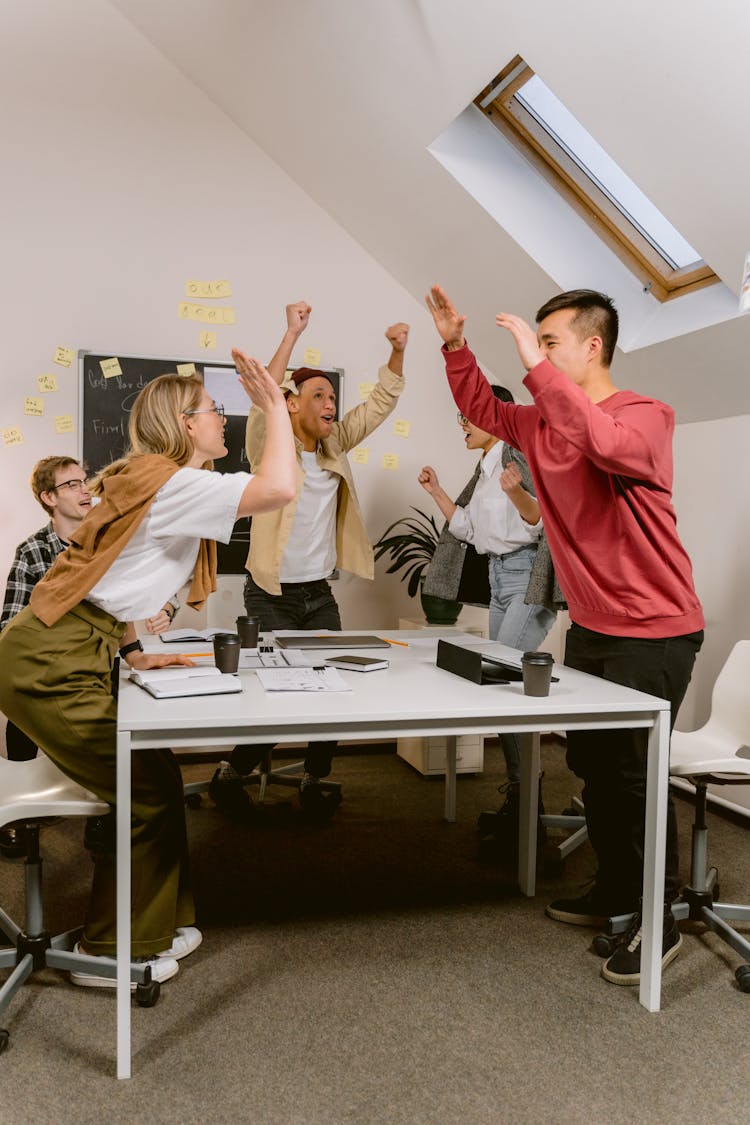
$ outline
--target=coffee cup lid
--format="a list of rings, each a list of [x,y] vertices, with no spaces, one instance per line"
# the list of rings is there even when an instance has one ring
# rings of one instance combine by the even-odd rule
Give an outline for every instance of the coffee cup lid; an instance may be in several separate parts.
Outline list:
[[[526,663],[545,664],[550,664],[554,663],[554,659],[550,653],[542,651],[529,651],[524,653],[522,658]]]

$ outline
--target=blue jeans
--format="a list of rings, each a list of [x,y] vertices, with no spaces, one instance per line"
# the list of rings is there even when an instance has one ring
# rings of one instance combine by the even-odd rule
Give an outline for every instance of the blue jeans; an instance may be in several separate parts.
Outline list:
[[[489,577],[491,593],[489,612],[489,633],[491,639],[521,651],[535,650],[550,630],[556,618],[556,612],[539,605],[526,605],[524,600],[536,554],[536,547],[528,547],[500,556],[489,556]],[[500,738],[505,761],[508,782],[520,782],[520,761],[518,736],[512,734],[501,734]]]
[[[282,583],[282,594],[270,595],[253,581],[249,574],[245,584],[244,597],[247,615],[258,616],[260,632],[286,629],[309,630],[341,630],[341,624],[338,606],[326,579],[302,583]],[[309,744],[304,762],[305,771],[318,778],[326,777],[330,773],[332,757],[337,744],[334,740]],[[229,759],[232,766],[241,774],[248,774],[258,765],[271,746],[241,745],[234,748]]]

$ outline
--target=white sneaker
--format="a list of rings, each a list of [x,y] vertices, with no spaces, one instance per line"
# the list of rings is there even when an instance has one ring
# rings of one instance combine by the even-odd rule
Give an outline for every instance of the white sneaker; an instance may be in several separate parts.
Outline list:
[[[147,957],[137,957],[133,959],[133,964],[142,965],[151,965],[151,979],[161,983],[174,977],[179,970],[177,959],[160,956],[151,958]],[[74,970],[70,972],[70,983],[83,987],[116,988],[116,977],[100,976],[82,971]],[[76,943],[73,952],[88,956],[97,956],[88,954]],[[130,981],[130,991],[135,991],[137,986],[136,982]],[[114,965],[114,958],[102,958],[102,960]]]
[[[195,927],[181,927],[176,930],[172,946],[157,955],[161,959],[167,959],[180,960],[195,951],[202,944],[203,934]]]

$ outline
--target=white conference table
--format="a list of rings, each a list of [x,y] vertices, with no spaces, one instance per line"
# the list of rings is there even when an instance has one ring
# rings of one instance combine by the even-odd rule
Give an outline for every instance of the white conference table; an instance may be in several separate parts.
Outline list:
[[[521,810],[519,834],[519,886],[523,893],[532,897],[535,891],[537,814],[540,734],[545,731],[639,727],[649,729],[643,905],[643,932],[639,1002],[650,1012],[659,1010],[669,748],[669,702],[555,664],[554,674],[560,678],[546,698],[525,696],[520,683],[478,686],[435,666],[437,638],[422,631],[385,633],[408,644],[389,648],[389,669],[372,673],[340,672],[354,690],[344,693],[264,693],[253,671],[240,672],[243,691],[237,694],[158,700],[122,677],[118,706],[117,771],[117,1076],[126,1079],[131,1073],[131,995],[129,986],[131,857],[130,848],[131,754],[132,749],[230,746],[236,744],[433,736],[447,736],[445,817],[455,820],[456,788],[456,739],[458,735],[512,732],[521,735]],[[461,638],[460,643],[517,663],[519,652],[478,638]],[[456,630],[446,629],[446,638],[456,641]]]

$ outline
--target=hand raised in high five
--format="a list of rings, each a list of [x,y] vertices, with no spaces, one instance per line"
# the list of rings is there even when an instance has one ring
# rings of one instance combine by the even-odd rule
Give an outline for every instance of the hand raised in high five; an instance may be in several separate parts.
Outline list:
[[[285,307],[288,330],[297,337],[307,328],[311,312],[311,307],[306,301],[298,301]]]
[[[496,316],[497,326],[508,330],[514,338],[521,361],[528,372],[545,358],[540,348],[535,331],[521,318],[512,314],[501,313]]]
[[[257,359],[248,357],[238,349],[232,349],[232,356],[239,375],[239,380],[242,384],[252,404],[266,413],[275,408],[283,407],[286,412],[284,397],[277,383],[266,369]]]
[[[426,303],[439,334],[447,346],[449,350],[456,350],[464,346],[465,342],[463,332],[466,316],[458,314],[452,303],[442,288],[434,285],[426,297]]]
[[[434,469],[430,466],[424,466],[418,476],[418,482],[425,490],[428,494],[433,495],[440,489],[440,485],[438,477]]]
[[[385,334],[394,351],[399,352],[404,351],[408,341],[409,329],[409,325],[403,322],[398,322],[386,329]]]

